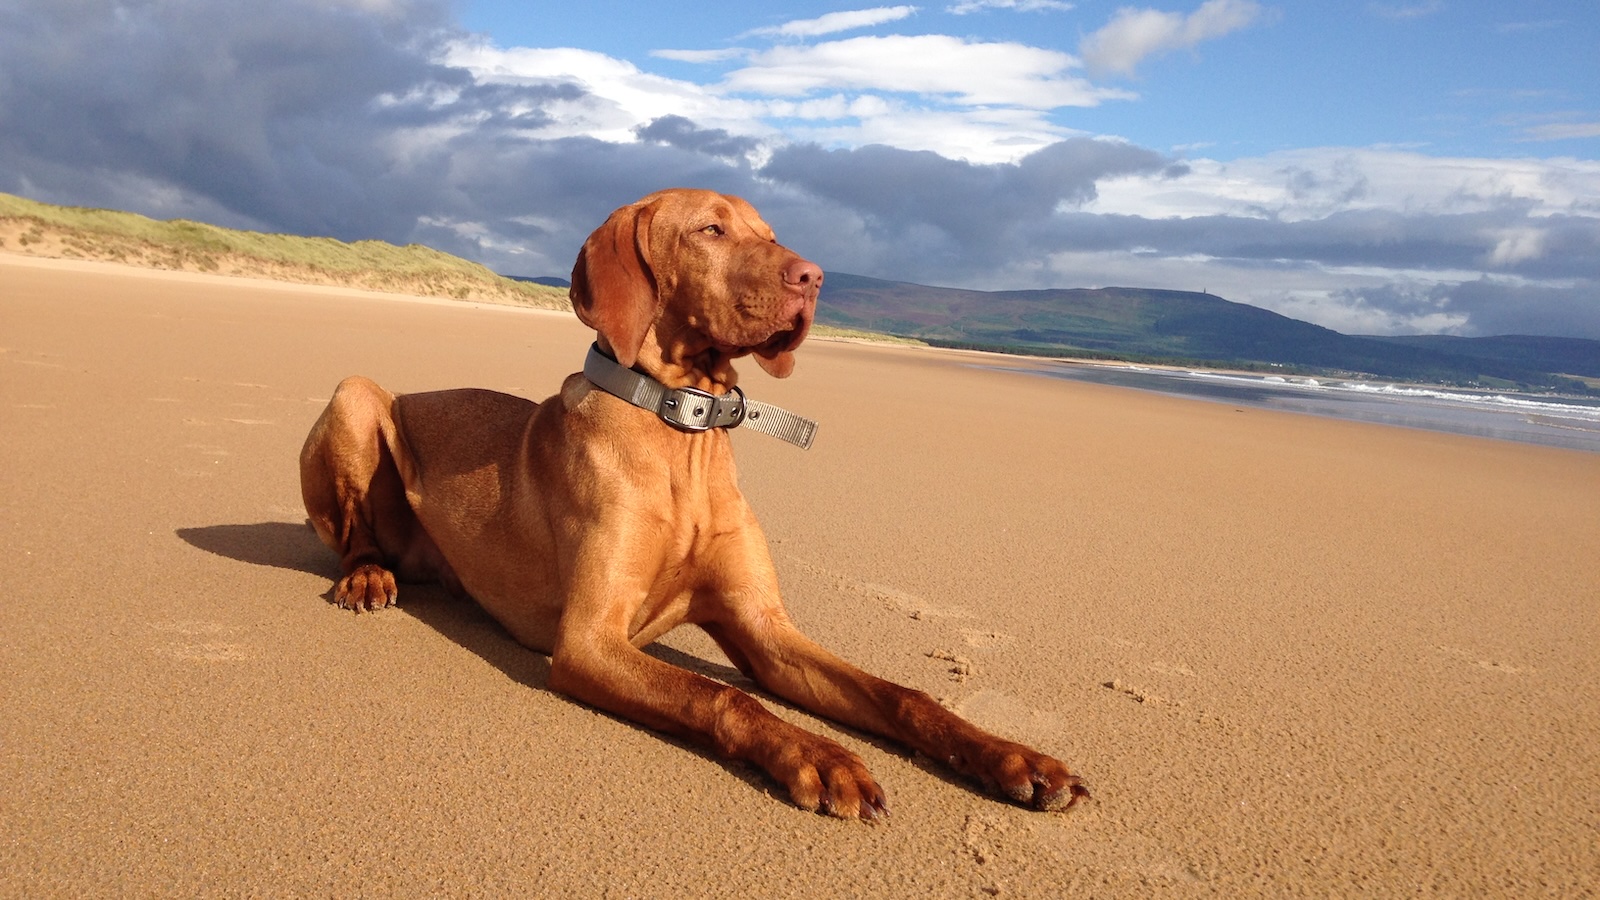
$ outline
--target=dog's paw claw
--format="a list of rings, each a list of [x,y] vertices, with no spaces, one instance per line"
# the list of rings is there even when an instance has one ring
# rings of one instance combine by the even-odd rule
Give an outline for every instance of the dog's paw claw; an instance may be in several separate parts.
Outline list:
[[[352,609],[358,613],[367,610],[375,611],[396,604],[397,586],[392,573],[378,565],[368,564],[359,567],[340,580],[335,590],[335,601],[341,608]]]
[[[1048,781],[1041,781],[1027,805],[1039,810],[1056,812],[1065,811],[1082,802],[1093,800],[1087,788],[1077,776],[1070,776],[1063,782],[1053,785]]]
[[[792,801],[803,809],[838,818],[875,822],[888,815],[886,796],[859,757],[837,744],[819,739],[800,760],[791,760],[792,770],[787,773],[775,773],[788,785]]]
[[[982,762],[975,774],[993,790],[1022,806],[1045,811],[1063,811],[1083,800],[1089,799],[1089,793],[1079,777],[1071,773],[1064,763],[1019,744],[1002,742],[984,752],[976,755]],[[958,760],[952,759],[952,765],[959,769]]]

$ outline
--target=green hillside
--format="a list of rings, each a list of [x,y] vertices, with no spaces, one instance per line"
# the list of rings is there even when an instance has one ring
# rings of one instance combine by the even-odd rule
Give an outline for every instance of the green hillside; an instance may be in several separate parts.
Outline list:
[[[1518,335],[1472,338],[1438,335],[1379,336],[1376,340],[1441,351],[1461,356],[1517,363],[1532,368],[1544,368],[1576,376],[1600,378],[1600,342],[1584,339]]]
[[[1600,359],[1600,342],[1574,339],[1483,339],[1474,353],[1462,352],[1454,342],[1409,342],[1352,336],[1205,293],[1129,288],[989,292],[932,287],[829,272],[818,319],[829,324],[915,337],[934,344],[1046,355],[1065,355],[1250,368],[1281,367],[1313,374],[1369,374],[1392,379],[1519,390],[1588,392],[1588,384],[1569,376],[1589,374],[1582,360]]]
[[[402,247],[371,239],[349,243],[329,238],[306,237],[235,230],[187,220],[160,221],[131,213],[99,209],[56,206],[0,193],[0,251],[59,258],[110,261],[163,269],[256,277],[310,284],[342,286],[453,299],[464,299],[562,309],[569,308],[565,290],[507,279],[478,264],[417,244]]]

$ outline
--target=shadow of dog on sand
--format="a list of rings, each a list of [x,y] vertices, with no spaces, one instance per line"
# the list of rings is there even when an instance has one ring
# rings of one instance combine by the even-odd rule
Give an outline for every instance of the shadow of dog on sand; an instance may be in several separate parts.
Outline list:
[[[411,616],[485,661],[515,682],[581,706],[575,701],[548,690],[549,657],[522,646],[475,602],[453,596],[436,583],[406,583],[398,610]],[[334,602],[333,582],[338,578],[339,565],[308,522],[294,523],[273,521],[250,524],[225,524],[175,529],[177,537],[201,551],[245,563],[309,574],[326,580],[330,586],[319,596],[331,606]],[[656,642],[643,650],[663,661],[753,693],[769,703],[803,715],[800,709],[765,691],[731,665],[712,662]],[[932,760],[913,755],[913,764],[939,780],[971,790],[971,786]],[[734,775],[758,791],[771,794],[773,788],[758,769],[724,763]],[[905,756],[905,749],[874,735],[842,729],[891,755]],[[666,740],[707,759],[722,762],[713,752],[692,743],[662,734]],[[612,716],[619,722],[632,725],[627,719]],[[349,616],[343,609],[330,611]]]
[[[549,667],[548,657],[521,646],[476,603],[453,597],[436,583],[406,584],[400,609],[481,658],[518,683],[546,690]],[[339,565],[308,523],[262,522],[253,524],[226,524],[176,529],[176,536],[197,549],[241,562],[310,574],[327,580],[330,585],[320,596],[330,604],[334,601],[332,583],[339,578]],[[718,680],[753,688],[753,684],[733,667],[712,662],[657,644],[647,651],[665,661]]]

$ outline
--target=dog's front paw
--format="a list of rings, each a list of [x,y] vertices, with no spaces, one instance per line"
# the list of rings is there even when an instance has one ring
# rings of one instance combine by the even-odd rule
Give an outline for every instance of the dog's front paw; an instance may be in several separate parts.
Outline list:
[[[835,742],[809,734],[809,740],[792,744],[782,753],[770,773],[786,785],[793,803],[804,809],[846,819],[859,819],[872,822],[888,815],[886,796],[858,756]]]
[[[395,604],[397,596],[397,585],[391,572],[375,564],[366,564],[360,566],[340,580],[335,589],[334,600],[342,608],[354,609],[358,613],[364,610],[376,610]]]
[[[970,758],[953,757],[948,761],[952,767],[979,779],[991,790],[1025,806],[1040,810],[1055,811],[1065,810],[1090,796],[1087,787],[1061,761],[1011,741],[993,740],[974,750]]]

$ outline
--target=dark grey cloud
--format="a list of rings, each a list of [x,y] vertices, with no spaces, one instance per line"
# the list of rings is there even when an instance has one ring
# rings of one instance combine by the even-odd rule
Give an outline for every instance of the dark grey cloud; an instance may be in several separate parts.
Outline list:
[[[1334,213],[1320,218],[1289,221],[1263,217],[1199,216],[1156,220],[1132,216],[1074,213],[1056,216],[1053,242],[1083,250],[1116,250],[1144,246],[1159,248],[1165,255],[1199,254],[1239,263],[1287,261],[1325,266],[1480,271],[1527,277],[1600,279],[1600,219],[1574,216],[1535,216],[1525,204],[1507,204],[1498,209],[1462,214],[1405,213],[1391,210],[1357,210]],[[1537,235],[1538,253],[1496,258],[1502,244],[1518,235]]]
[[[1033,246],[1032,232],[1053,218],[1059,205],[1077,205],[1095,198],[1097,180],[1120,175],[1161,172],[1173,162],[1152,151],[1121,143],[1087,139],[1070,139],[1043,148],[1014,163],[980,164],[950,159],[928,151],[910,151],[879,145],[833,151],[809,144],[781,147],[762,170],[763,176],[856,211],[876,238],[889,240],[914,236],[940,245],[942,263],[962,267],[991,265],[1013,249]]]
[[[1188,169],[1163,153],[1115,141],[1069,138],[1012,163],[983,164],[883,146],[838,149],[764,141],[668,115],[637,127],[635,143],[540,136],[562,108],[605,101],[574,80],[484,81],[439,61],[456,32],[448,0],[399,0],[383,7],[335,0],[213,0],[15,0],[0,5],[0,189],[51,202],[124,208],[159,217],[186,216],[231,226],[358,239],[423,242],[518,275],[565,275],[584,236],[612,209],[665,186],[699,186],[747,196],[787,243],[828,268],[885,278],[996,289],[1063,286],[1064,270],[1080,284],[1129,283],[1196,288],[1233,279],[1241,300],[1269,299],[1277,285],[1321,280],[1329,301],[1407,321],[1442,315],[1464,320],[1463,333],[1536,333],[1600,337],[1600,220],[1578,208],[1553,216],[1511,200],[1475,203],[1473,213],[1448,214],[1358,209],[1289,221],[1269,212],[1162,219],[1082,212],[1108,178],[1164,178],[1181,188]],[[1369,198],[1373,187],[1355,165],[1319,173],[1292,167],[1278,173],[1289,196],[1326,199],[1331,210]],[[1049,260],[1066,253],[1103,268],[1064,269]],[[1161,270],[1176,283],[1152,283]]]
[[[405,19],[392,19],[338,4],[296,1],[199,3],[29,0],[9,7],[0,23],[0,123],[0,169],[10,190],[26,184],[53,198],[82,193],[138,199],[139,185],[158,197],[164,188],[230,211],[239,218],[294,230],[345,235],[392,230],[398,208],[412,201],[418,184],[407,185],[397,198],[384,189],[373,167],[374,151],[392,129],[375,114],[383,97],[472,88],[466,74],[428,63],[429,43],[446,21],[444,4],[416,4]]]
[[[1476,280],[1443,287],[1449,297],[1448,309],[1469,315],[1475,335],[1522,334],[1564,336],[1583,336],[1600,339],[1600,302],[1596,302],[1596,284],[1592,282],[1581,286],[1546,286],[1509,283],[1486,277]]]
[[[633,130],[642,141],[660,143],[738,163],[744,161],[760,147],[760,142],[754,138],[734,136],[724,129],[702,129],[685,117],[674,115],[660,117]]]
[[[1395,284],[1339,291],[1339,299],[1346,304],[1404,318],[1440,314],[1466,317],[1470,323],[1462,336],[1484,336],[1509,334],[1600,337],[1600,303],[1594,302],[1594,286],[1536,285],[1486,275],[1472,280],[1421,285]]]

